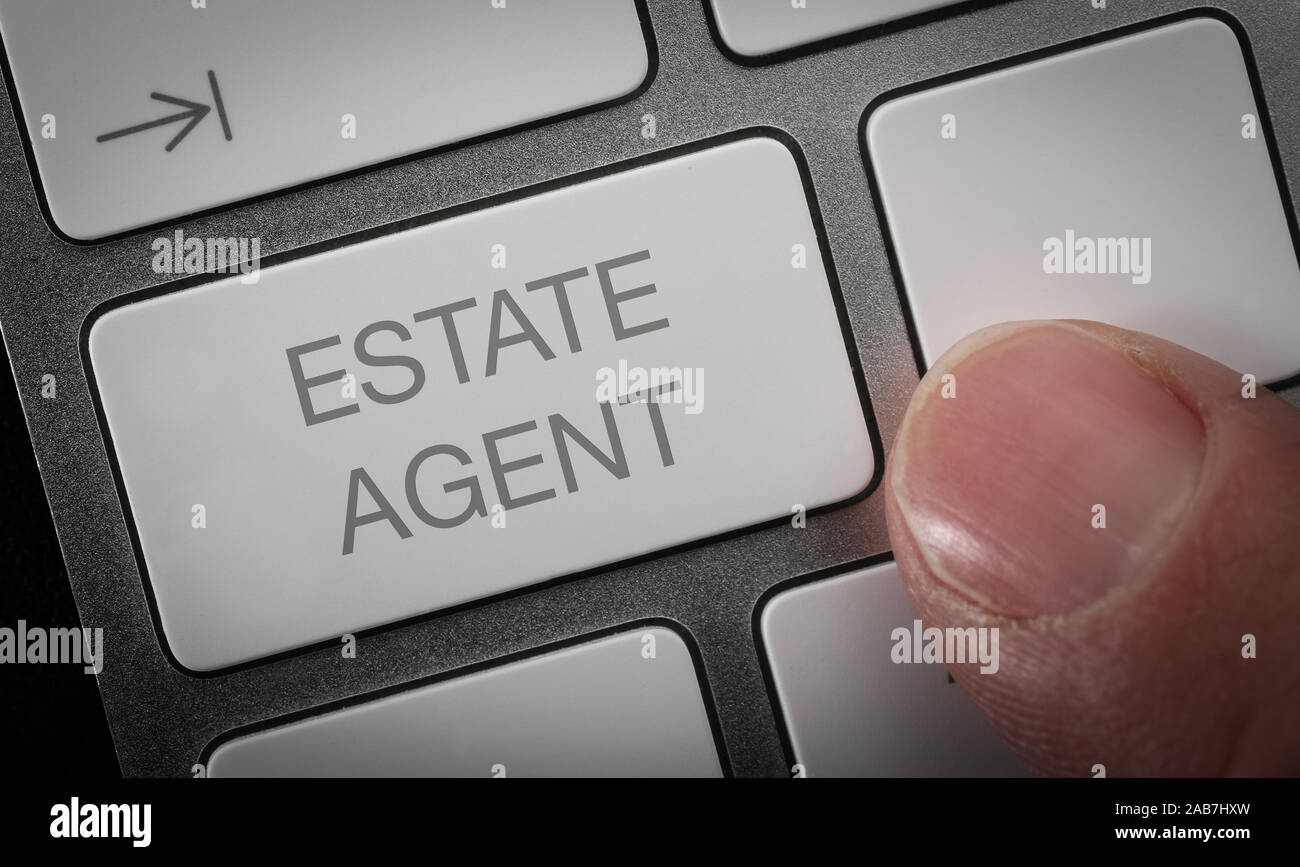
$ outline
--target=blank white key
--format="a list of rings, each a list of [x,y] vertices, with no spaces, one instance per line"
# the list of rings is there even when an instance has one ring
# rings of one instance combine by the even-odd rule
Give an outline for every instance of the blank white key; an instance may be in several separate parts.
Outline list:
[[[94,239],[626,96],[641,86],[649,71],[649,55],[635,0],[513,0],[500,9],[485,0],[385,0],[379,3],[350,0],[220,0],[195,10],[189,2],[57,0],[0,0],[0,27],[55,227],[75,239]],[[102,140],[105,136],[171,117],[169,123]],[[56,135],[47,138],[45,116],[54,117]],[[165,148],[197,117],[197,123],[169,150]]]
[[[1194,18],[896,99],[869,115],[866,140],[925,363],[929,364],[966,333],[999,321],[1044,318],[1093,318],[1174,340],[1267,383],[1300,373],[1300,345],[1294,327],[1300,320],[1300,266],[1238,37],[1218,19]]]
[[[797,7],[788,0],[708,0],[719,34],[727,47],[739,55],[757,58],[905,17],[952,5],[960,0],[810,0],[805,6]]]
[[[895,628],[914,632],[916,615],[904,590],[894,561],[786,590],[773,597],[761,612],[761,632],[786,728],[797,760],[807,776],[1022,776],[1028,773],[985,722],[942,664],[893,662]]]
[[[722,767],[691,653],[679,634],[657,626],[620,634],[410,690],[236,738],[218,746],[206,762],[209,777],[336,777],[721,776]]]
[[[234,277],[112,310],[92,324],[88,349],[165,636],[179,663],[198,670],[218,668],[788,515],[792,507],[836,504],[864,490],[874,472],[871,442],[797,163],[786,145],[762,135],[704,149],[554,191],[263,269],[255,286]],[[665,368],[657,386],[636,379]]]

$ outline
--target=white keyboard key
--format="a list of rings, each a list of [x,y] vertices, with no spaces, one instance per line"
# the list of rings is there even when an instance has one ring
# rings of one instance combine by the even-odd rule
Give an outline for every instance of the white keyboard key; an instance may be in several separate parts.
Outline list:
[[[778,592],[760,612],[760,629],[786,729],[798,764],[808,777],[899,776],[1022,776],[1028,773],[979,714],[942,664],[894,663],[894,629],[914,630],[916,615],[904,590],[894,561]]]
[[[954,4],[960,0],[812,0],[800,8],[787,0],[707,0],[720,37],[728,49],[742,57],[758,59],[826,39]]]
[[[206,762],[211,777],[475,777],[582,776],[689,777],[722,776],[723,768],[691,652],[676,631],[654,625],[409,690],[235,738],[216,747]]]
[[[56,228],[75,239],[97,239],[321,178],[624,97],[636,90],[649,75],[650,59],[636,0],[513,0],[500,9],[485,0],[389,0],[367,3],[354,0],[220,0],[195,10],[189,2],[53,0],[0,0],[0,26],[47,201]],[[46,116],[54,117],[56,136],[45,136]],[[167,123],[116,135],[167,118]]]
[[[808,508],[840,502],[864,490],[873,474],[873,449],[797,162],[783,143],[758,135],[264,269],[253,287],[236,277],[111,310],[93,323],[88,350],[166,640],[179,663],[195,670],[219,668],[788,515],[796,503]],[[634,377],[660,368],[676,385],[647,387]],[[804,249],[806,267],[791,267],[795,245]]]
[[[1218,20],[1201,16],[895,99],[873,111],[866,125],[866,142],[919,342],[927,366],[962,336],[1006,319],[1092,318],[1174,340],[1267,383],[1300,373],[1300,268],[1257,102],[1236,33]]]

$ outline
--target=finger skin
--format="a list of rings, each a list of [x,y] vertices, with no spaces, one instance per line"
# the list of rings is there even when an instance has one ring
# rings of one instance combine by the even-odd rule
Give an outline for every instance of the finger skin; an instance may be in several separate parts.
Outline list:
[[[1241,375],[1205,357],[1158,338],[1089,321],[997,325],[969,337],[936,362],[920,384],[901,426],[886,473],[886,511],[892,544],[909,596],[927,627],[999,626],[1002,664],[995,675],[980,675],[975,665],[949,665],[954,677],[1011,747],[1036,773],[1086,777],[1100,763],[1108,776],[1300,775],[1300,413],[1264,388],[1251,401],[1242,398]],[[935,409],[941,374],[954,372],[960,382],[963,365],[979,353],[1028,328],[1063,329],[1118,353],[1182,402],[1201,420],[1205,433],[1204,463],[1186,508],[1168,531],[1160,547],[1095,602],[1061,614],[1011,617],[935,573],[919,545],[895,487],[895,476],[909,476],[926,456],[908,450],[909,426]],[[1257,658],[1242,658],[1243,635],[1256,636]],[[1070,400],[1068,387],[1043,395],[1042,400]],[[901,451],[909,471],[896,473],[894,465]],[[978,394],[962,393],[960,400],[979,400]]]

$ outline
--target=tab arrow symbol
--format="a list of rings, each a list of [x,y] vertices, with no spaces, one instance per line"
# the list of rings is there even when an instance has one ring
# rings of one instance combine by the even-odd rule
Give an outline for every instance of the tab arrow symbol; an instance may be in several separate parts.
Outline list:
[[[97,136],[96,141],[101,143],[179,121],[189,120],[165,147],[165,152],[171,152],[213,108],[208,105],[156,92],[150,94],[152,99],[176,105],[187,110],[178,113]],[[223,126],[228,141],[231,137],[213,72],[209,71],[209,80],[219,112],[222,116]]]

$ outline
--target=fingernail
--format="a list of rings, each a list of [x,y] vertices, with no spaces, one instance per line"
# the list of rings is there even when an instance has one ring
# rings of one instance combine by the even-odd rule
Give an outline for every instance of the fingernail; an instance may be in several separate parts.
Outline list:
[[[1190,409],[1122,355],[1076,327],[1062,324],[1031,324],[975,338],[976,348],[964,353],[962,346],[941,360],[908,409],[894,452],[890,475],[896,503],[915,542],[935,576],[995,612],[1020,618],[1063,613],[1087,606],[1132,575],[1157,552],[1192,496],[1205,452],[1203,423]],[[940,384],[943,372],[954,376],[947,391]]]

